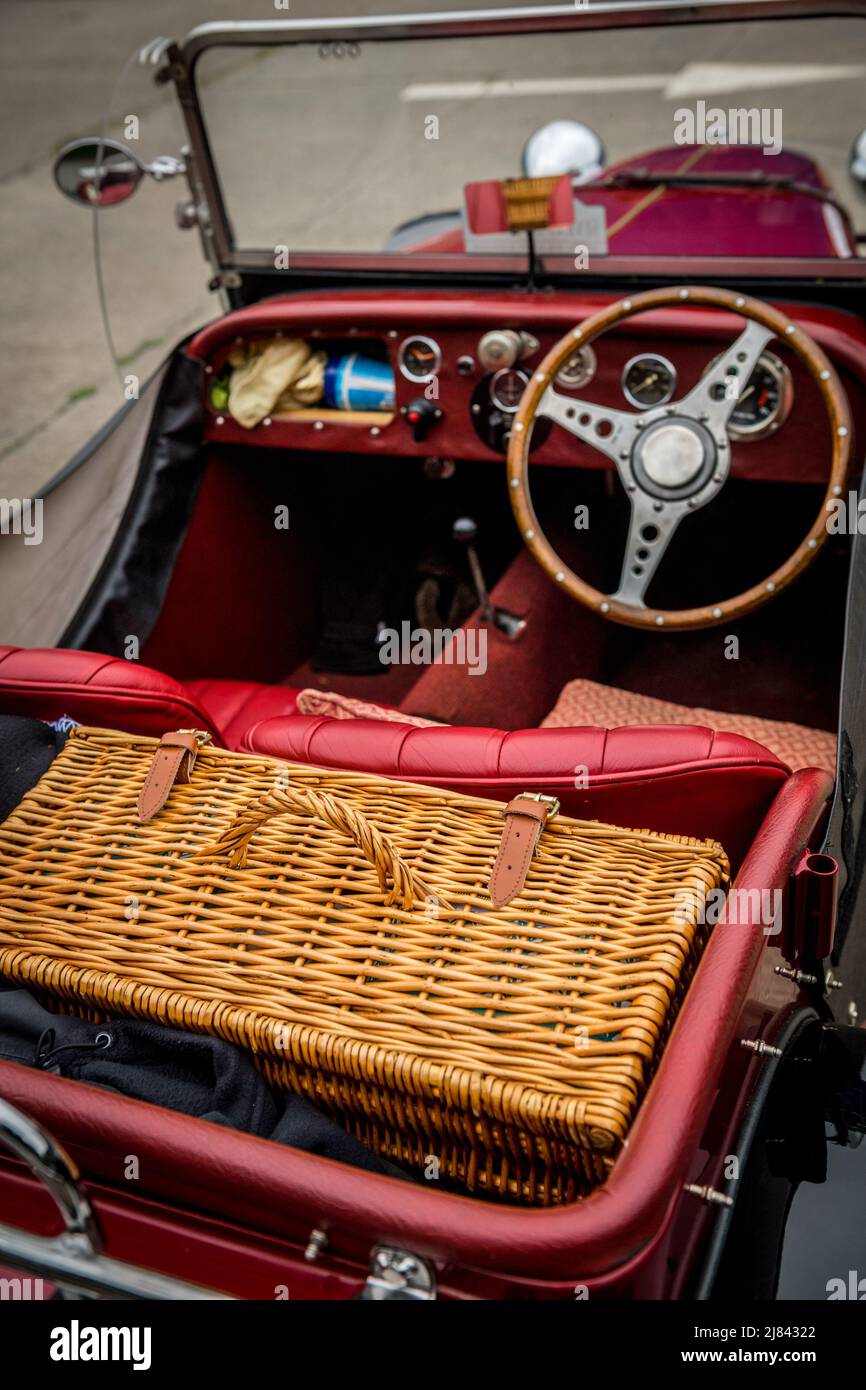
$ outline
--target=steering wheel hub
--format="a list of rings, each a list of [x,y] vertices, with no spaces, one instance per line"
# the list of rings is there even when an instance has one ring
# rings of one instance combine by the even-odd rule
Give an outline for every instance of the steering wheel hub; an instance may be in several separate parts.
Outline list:
[[[632,453],[632,467],[636,481],[646,491],[656,498],[674,500],[693,495],[708,482],[716,465],[717,453],[715,442],[707,429],[697,421],[683,417],[666,417],[646,427],[637,437]]]

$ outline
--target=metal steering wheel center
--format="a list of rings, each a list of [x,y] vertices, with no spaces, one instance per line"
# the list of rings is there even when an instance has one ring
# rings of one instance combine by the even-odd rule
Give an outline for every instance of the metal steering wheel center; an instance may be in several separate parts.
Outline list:
[[[638,435],[631,451],[631,467],[636,482],[644,491],[661,500],[681,500],[698,494],[713,477],[718,457],[716,445],[710,433],[700,422],[685,416],[662,418],[648,425]]]

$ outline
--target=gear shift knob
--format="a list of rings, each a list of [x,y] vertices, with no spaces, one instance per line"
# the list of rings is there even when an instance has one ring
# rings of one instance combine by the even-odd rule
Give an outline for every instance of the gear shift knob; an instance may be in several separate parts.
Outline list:
[[[477,537],[478,527],[474,519],[470,517],[458,517],[453,524],[452,535],[454,541],[464,545],[473,544]]]

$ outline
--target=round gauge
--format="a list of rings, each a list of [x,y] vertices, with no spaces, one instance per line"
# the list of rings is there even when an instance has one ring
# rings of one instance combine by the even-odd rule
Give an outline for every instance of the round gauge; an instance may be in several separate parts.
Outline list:
[[[676,388],[677,376],[675,368],[666,358],[651,354],[643,354],[630,359],[625,365],[622,375],[622,387],[624,395],[631,404],[642,409],[663,405],[670,401]]]
[[[736,396],[736,403],[727,423],[728,434],[734,439],[753,440],[760,439],[779,428],[787,419],[793,404],[794,391],[791,373],[786,364],[772,352],[765,351],[760,357],[748,380]],[[718,394],[724,394],[727,388],[723,382],[716,387]],[[718,356],[711,366],[718,362]]]
[[[528,381],[527,374],[515,368],[503,368],[494,374],[490,381],[490,398],[493,405],[506,414],[516,413]]]
[[[555,378],[556,384],[566,389],[580,389],[588,385],[594,377],[597,369],[597,361],[595,353],[588,344],[577,349],[560,369]]]
[[[398,360],[401,373],[411,381],[421,383],[430,381],[437,373],[441,365],[442,357],[439,345],[430,337],[415,335],[404,340],[399,349]]]

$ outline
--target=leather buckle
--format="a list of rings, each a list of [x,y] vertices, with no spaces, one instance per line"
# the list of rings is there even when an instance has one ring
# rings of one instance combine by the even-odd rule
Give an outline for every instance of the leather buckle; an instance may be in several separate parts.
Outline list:
[[[557,797],[537,792],[533,793],[521,792],[520,797],[543,803],[547,803],[547,808],[546,820],[548,821],[560,811],[560,801]]]

